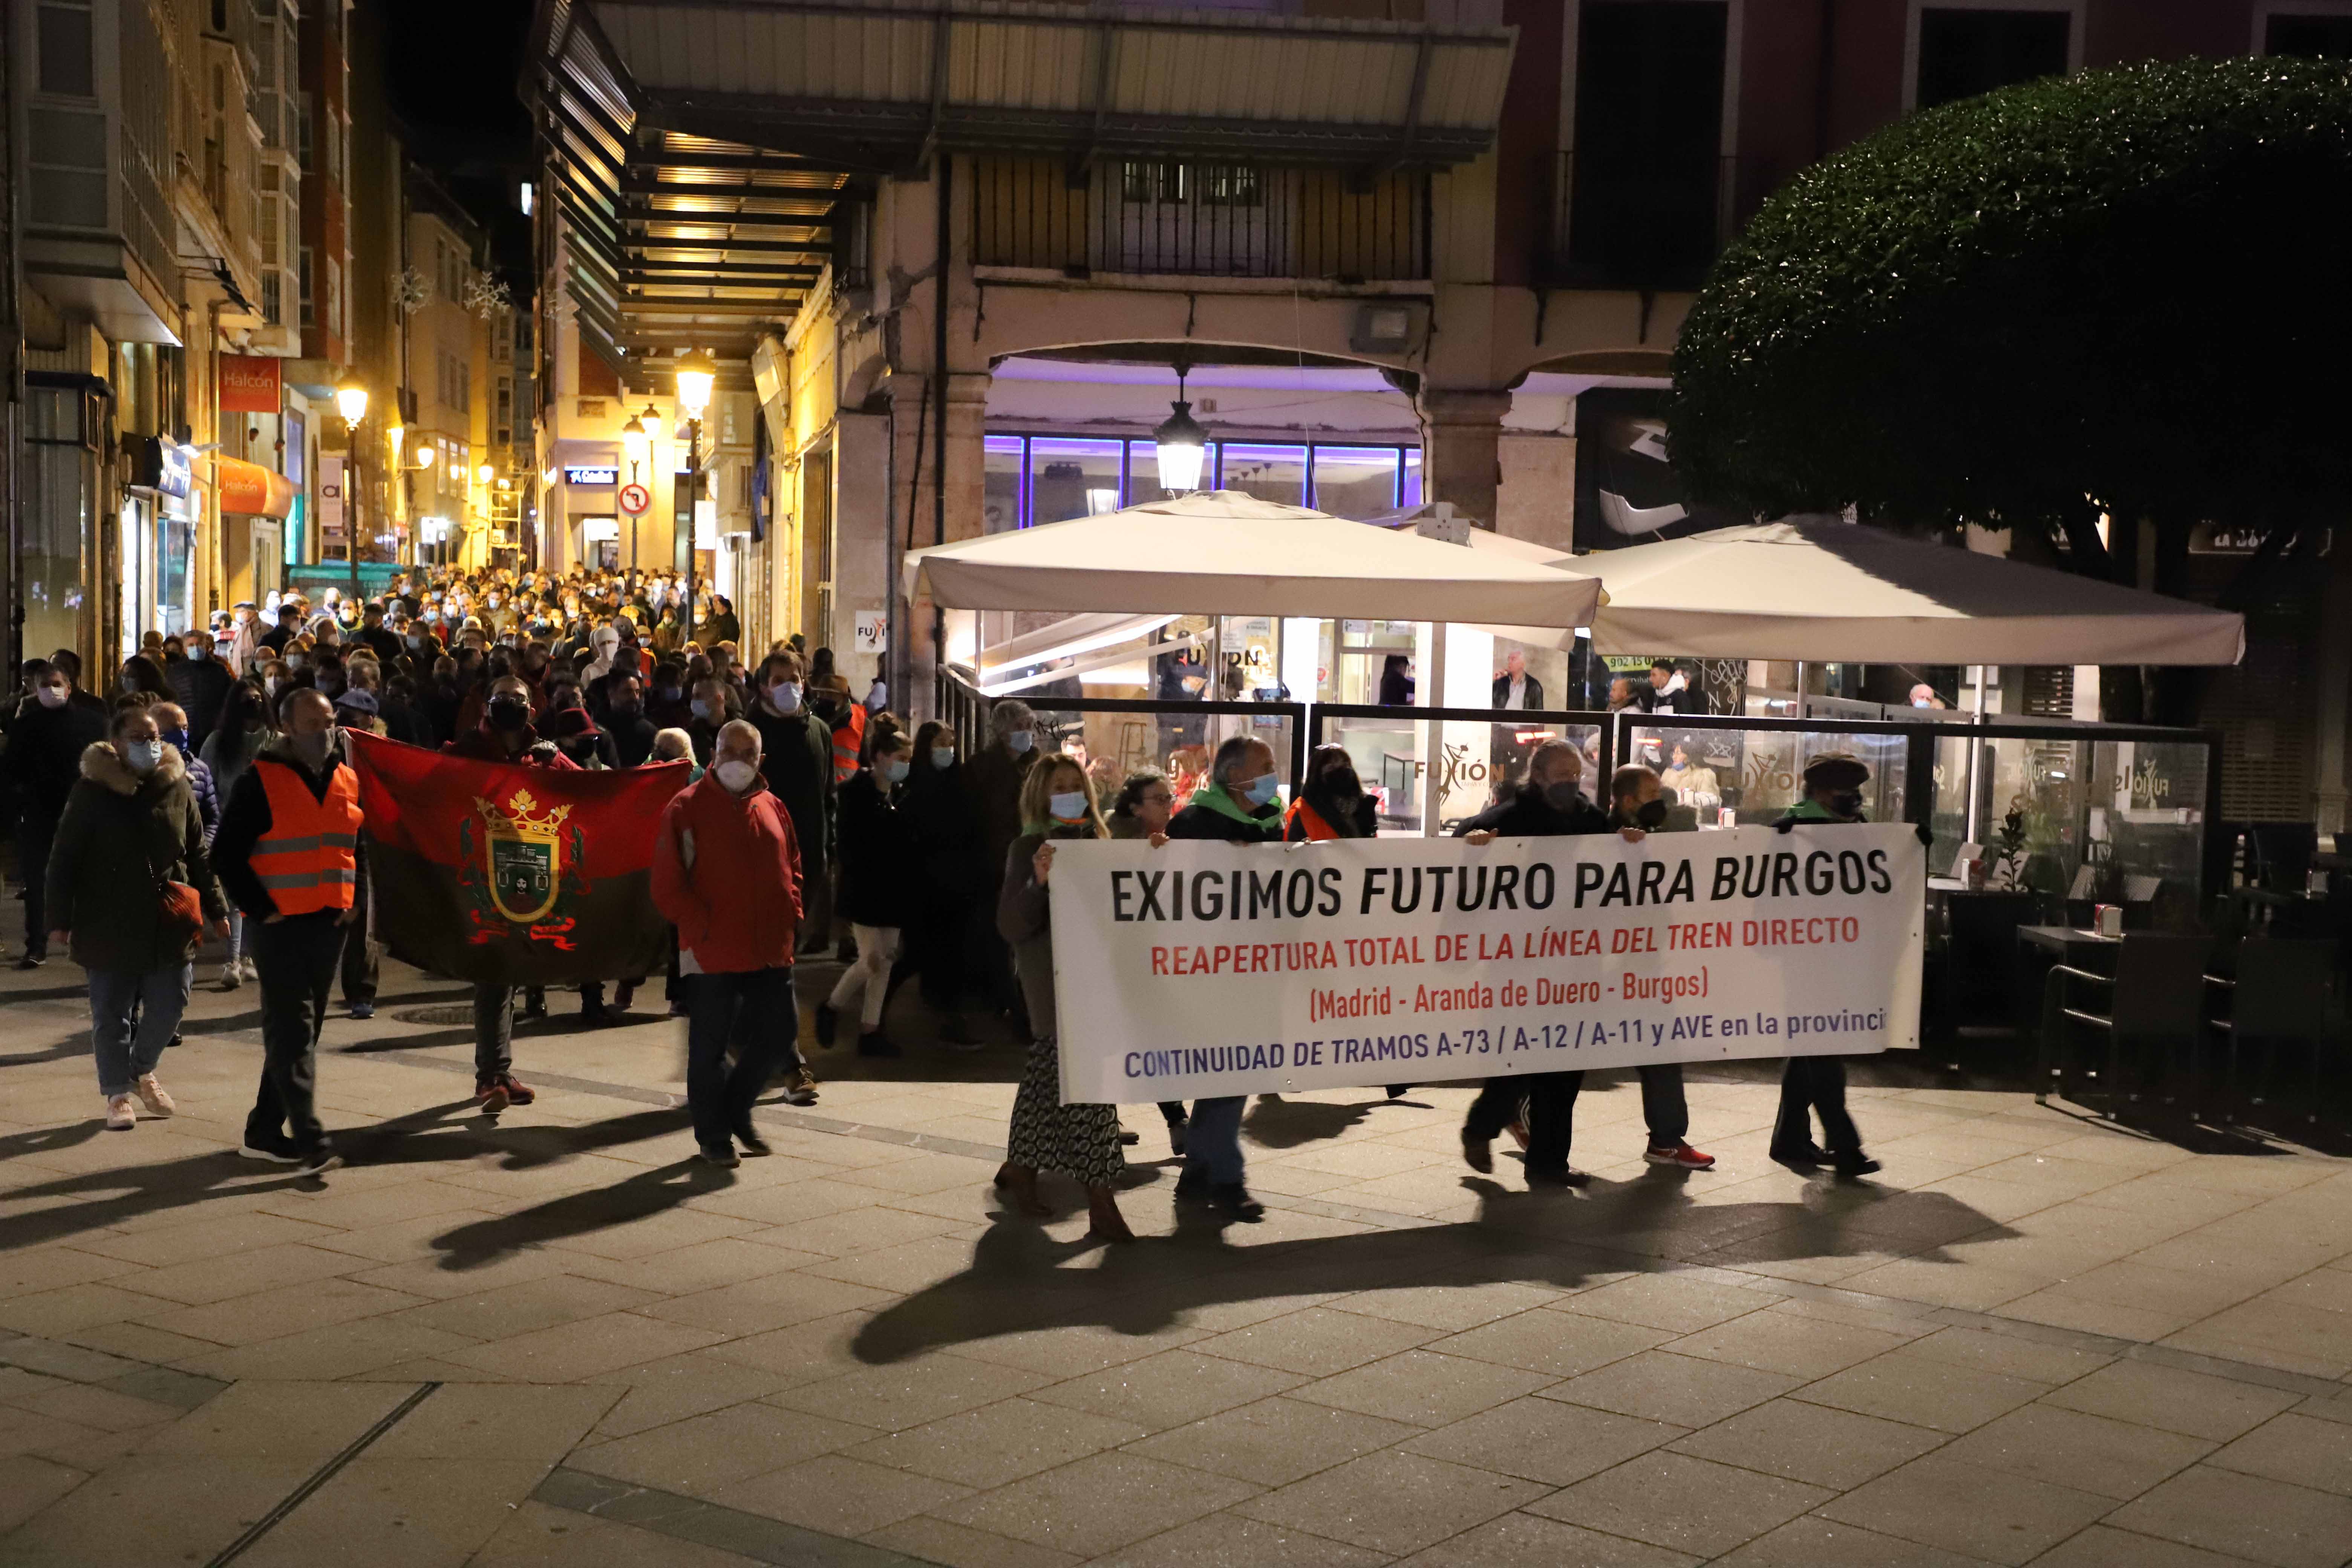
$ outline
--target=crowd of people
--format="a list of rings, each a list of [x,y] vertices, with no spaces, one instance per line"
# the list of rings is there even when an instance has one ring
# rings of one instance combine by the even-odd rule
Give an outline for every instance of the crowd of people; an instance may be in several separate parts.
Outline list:
[[[1226,739],[1191,777],[1146,767],[1114,780],[1017,699],[994,702],[976,756],[945,723],[908,724],[890,710],[882,681],[856,695],[826,650],[783,641],[748,663],[724,597],[686,635],[684,584],[669,574],[493,573],[401,575],[376,599],[284,597],[146,644],[94,692],[70,649],[26,661],[0,745],[0,799],[15,815],[29,969],[60,944],[89,972],[94,1057],[109,1129],[173,1112],[156,1070],[192,994],[200,943],[220,942],[219,986],[260,986],[264,1065],[241,1153],[315,1172],[341,1163],[315,1111],[315,1053],[337,986],[351,1017],[373,1016],[380,941],[371,929],[362,806],[344,731],[362,731],[463,757],[563,771],[688,763],[688,782],[664,812],[652,868],[654,902],[677,932],[666,1003],[688,1020],[688,1092],[699,1156],[720,1166],[769,1152],[750,1115],[756,1096],[779,1080],[789,1102],[813,1104],[819,1086],[800,1047],[794,963],[809,952],[836,951],[845,967],[814,1010],[814,1044],[831,1048],[849,1018],[858,1056],[898,1056],[883,1023],[893,988],[913,975],[946,1050],[980,1049],[979,1019],[1001,1014],[1032,1040],[997,1183],[1019,1210],[1044,1213],[1039,1174],[1059,1171],[1086,1187],[1096,1237],[1131,1240],[1114,1195],[1129,1142],[1117,1107],[1060,1102],[1049,894],[1055,847],[1069,838],[1314,842],[1375,835],[1375,803],[1343,746],[1318,746],[1287,804],[1274,752],[1252,733]],[[1461,828],[1469,840],[1671,829],[1669,784],[1638,763],[1616,770],[1603,805],[1582,793],[1583,753],[1557,739],[1537,743],[1493,806]],[[1461,1137],[1467,1163],[1491,1172],[1493,1139],[1508,1130],[1523,1142],[1530,1184],[1582,1184],[1568,1160],[1580,1072],[1497,1079],[1475,1101]],[[1263,1215],[1244,1182],[1241,1096],[1159,1106],[1181,1171],[1176,1195],[1244,1222]],[[1790,1066],[1773,1157],[1867,1173],[1835,1058]],[[543,990],[475,985],[476,1105],[492,1114],[537,1098],[513,1072],[513,1020],[546,1014]],[[1716,1162],[1691,1145],[1680,1068],[1641,1069],[1649,1162],[1700,1171]],[[1860,763],[1816,758],[1792,821],[1860,821]],[[648,975],[612,975],[579,987],[584,1026],[625,1016]],[[1497,706],[1541,703],[1522,665],[1496,679]],[[1667,666],[1653,682],[1668,703],[1677,695]]]

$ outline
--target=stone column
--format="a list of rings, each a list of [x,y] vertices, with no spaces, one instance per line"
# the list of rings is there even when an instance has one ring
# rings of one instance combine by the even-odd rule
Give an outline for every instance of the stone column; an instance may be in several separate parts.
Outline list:
[[[1503,418],[1512,404],[1509,392],[1501,390],[1424,388],[1417,400],[1423,437],[1423,500],[1449,502],[1478,526],[1493,529],[1497,520],[1500,482],[1499,441]]]
[[[891,593],[900,595],[896,564],[905,550],[922,548],[940,542],[937,411],[928,376],[902,374],[890,376],[883,388],[890,400],[891,452],[888,514],[893,541]],[[984,373],[950,373],[947,392],[944,532],[946,542],[978,537],[983,531],[985,409],[991,376]],[[888,662],[896,672],[892,705],[903,712],[930,716],[937,657],[933,607],[926,595],[899,605],[902,654]]]

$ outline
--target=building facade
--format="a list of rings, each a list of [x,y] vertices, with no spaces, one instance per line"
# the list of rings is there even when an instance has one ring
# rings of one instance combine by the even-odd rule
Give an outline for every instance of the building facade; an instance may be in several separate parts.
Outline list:
[[[1673,339],[1714,251],[1772,190],[1807,164],[1914,110],[2038,76],[2143,58],[2352,50],[2352,6],[2327,0],[1441,0],[1365,6],[1301,0],[1175,15],[1124,5],[1006,15],[982,5],[916,14],[849,5],[723,7],[585,0],[541,7],[531,64],[547,195],[539,229],[542,458],[562,495],[544,518],[548,560],[683,558],[673,365],[690,348],[718,355],[722,393],[758,400],[746,486],[706,471],[711,570],[738,583],[746,630],[833,647],[856,679],[887,668],[918,708],[939,662],[1017,628],[966,626],[898,593],[906,549],[1110,508],[1157,494],[1151,435],[1181,386],[1212,436],[1204,482],[1361,517],[1438,501],[1510,535],[1565,546],[1632,542],[1670,508],[1616,480],[1658,451]],[[2231,736],[2242,813],[2273,816],[2291,803],[2253,790],[2245,752],[2343,751],[2344,721],[2307,706]],[[621,465],[620,426],[634,415],[655,432],[646,518],[614,517],[609,489],[562,484]],[[2259,662],[2211,683],[2219,717],[2261,708]],[[2263,765],[2312,806],[2313,769]],[[701,443],[706,470],[741,459],[738,441]]]

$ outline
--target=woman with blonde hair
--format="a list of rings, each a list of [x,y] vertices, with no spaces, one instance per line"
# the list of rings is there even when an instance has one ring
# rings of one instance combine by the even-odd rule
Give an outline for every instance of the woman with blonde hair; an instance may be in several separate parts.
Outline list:
[[[1116,1106],[1108,1104],[1062,1104],[1060,1097],[1048,885],[1057,840],[1108,838],[1091,781],[1082,764],[1064,752],[1041,757],[1023,780],[1020,802],[1024,830],[1009,850],[997,914],[999,932],[1011,946],[1034,1036],[1012,1117],[1008,1160],[996,1175],[996,1184],[1024,1213],[1039,1216],[1052,1212],[1036,1195],[1040,1171],[1063,1171],[1087,1188],[1091,1237],[1109,1243],[1135,1239],[1116,1205],[1113,1185],[1125,1169]]]

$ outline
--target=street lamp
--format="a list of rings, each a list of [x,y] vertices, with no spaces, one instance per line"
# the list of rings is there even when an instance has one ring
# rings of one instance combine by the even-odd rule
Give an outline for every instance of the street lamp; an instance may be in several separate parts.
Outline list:
[[[684,507],[676,507],[677,535],[674,552],[685,584],[682,637],[692,640],[694,625],[694,529],[701,487],[700,455],[701,419],[710,399],[718,369],[715,360],[697,348],[680,357],[675,369],[677,403],[688,414],[690,424],[688,493]]]
[[[495,466],[488,461],[477,466],[475,472],[475,478],[478,483],[486,486],[489,484],[496,475]]]
[[[650,458],[653,426],[660,420],[656,409],[650,402],[642,414],[630,417],[622,429],[622,441],[629,467],[629,481],[634,485],[641,481],[641,468]],[[643,519],[641,513],[629,518],[629,567],[633,573],[637,567],[638,538]]]
[[[362,452],[357,428],[365,417],[370,394],[364,384],[349,374],[335,386],[334,401],[347,429],[347,467],[343,483],[343,504],[350,588],[353,600],[362,598],[357,557],[357,543],[360,527],[359,504]]]
[[[1183,493],[1198,489],[1205,454],[1207,430],[1190,415],[1190,404],[1183,399],[1184,381],[1190,366],[1181,362],[1174,366],[1179,377],[1179,397],[1172,402],[1173,415],[1155,428],[1154,435],[1159,480],[1163,490]]]

